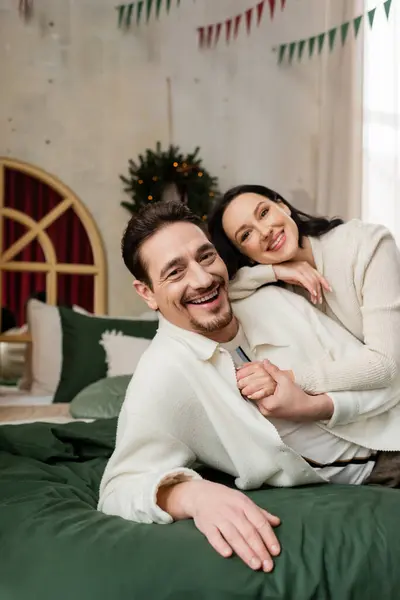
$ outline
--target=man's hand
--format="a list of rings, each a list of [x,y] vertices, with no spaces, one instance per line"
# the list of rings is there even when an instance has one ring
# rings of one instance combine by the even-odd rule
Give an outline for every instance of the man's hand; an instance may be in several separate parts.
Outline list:
[[[264,367],[263,362],[251,362],[239,368],[236,373],[238,387],[242,395],[253,401],[261,400],[273,394],[276,388],[276,382]]]
[[[276,383],[276,388],[273,394],[262,400],[256,401],[257,406],[262,414],[266,417],[277,418],[301,422],[310,422],[322,420],[328,420],[332,417],[334,409],[333,401],[327,394],[323,394],[314,396],[309,395],[300,388],[286,372],[282,371],[276,366],[265,359],[263,366],[266,372],[273,378]]]
[[[175,519],[193,518],[195,525],[203,534],[215,550],[223,557],[230,557],[234,551],[250,568],[257,570],[262,569],[266,572],[273,570],[273,563],[272,556],[277,556],[280,552],[280,546],[272,528],[280,524],[279,518],[260,508],[244,494],[238,491],[219,484],[203,480],[178,483],[173,486],[160,488],[157,498],[158,504]]]

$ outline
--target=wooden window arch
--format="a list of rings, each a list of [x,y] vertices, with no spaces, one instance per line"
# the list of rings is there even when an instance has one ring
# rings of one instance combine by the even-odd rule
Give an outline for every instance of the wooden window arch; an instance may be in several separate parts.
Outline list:
[[[14,159],[0,157],[0,298],[2,298],[3,271],[18,272],[41,272],[46,274],[46,284],[47,302],[53,305],[57,303],[57,274],[82,275],[90,275],[94,277],[93,294],[93,306],[95,314],[106,314],[107,308],[106,259],[102,240],[97,226],[88,210],[76,194],[56,177],[33,165]],[[56,192],[62,198],[50,211],[37,221],[23,212],[4,205],[5,193],[5,179],[6,169],[15,170],[30,176],[43,183]],[[92,264],[70,263],[58,262],[53,242],[46,229],[72,207],[87,235],[91,249],[93,258]],[[44,256],[44,261],[36,262],[28,262],[14,259],[18,254],[36,238],[41,248]],[[26,227],[26,232],[7,248],[4,248],[4,229],[6,221],[10,219]],[[30,341],[29,334],[22,337],[18,335],[16,341]],[[12,341],[11,336],[0,335],[0,341]]]

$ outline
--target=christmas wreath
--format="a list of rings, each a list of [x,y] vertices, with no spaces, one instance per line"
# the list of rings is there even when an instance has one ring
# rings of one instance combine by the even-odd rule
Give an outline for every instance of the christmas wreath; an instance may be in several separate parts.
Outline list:
[[[129,173],[127,177],[120,174],[120,178],[125,185],[124,191],[128,193],[133,201],[120,203],[132,213],[136,213],[142,206],[170,198],[177,198],[186,203],[193,212],[205,220],[207,214],[215,196],[218,192],[216,177],[212,177],[202,165],[202,161],[198,156],[199,150],[198,146],[191,154],[184,155],[179,148],[171,145],[167,151],[162,151],[160,142],[157,142],[156,151],[148,149],[144,155],[140,155],[138,163],[129,160]]]

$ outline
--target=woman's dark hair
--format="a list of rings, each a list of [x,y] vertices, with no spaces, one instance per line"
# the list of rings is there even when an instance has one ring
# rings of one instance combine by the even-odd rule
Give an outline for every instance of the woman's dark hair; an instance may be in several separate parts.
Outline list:
[[[237,247],[233,244],[224,231],[222,223],[223,215],[228,205],[238,196],[247,193],[253,193],[264,197],[274,202],[282,202],[291,210],[291,217],[297,225],[299,232],[299,246],[302,247],[304,236],[311,236],[318,237],[326,233],[339,225],[343,224],[343,220],[339,218],[330,219],[323,217],[316,217],[299,210],[294,207],[278,193],[273,190],[261,185],[241,185],[232,188],[225,193],[222,197],[217,200],[212,209],[208,218],[208,228],[213,243],[227,267],[230,279],[234,277],[239,269],[244,266],[250,266],[254,263],[250,259],[239,251]]]

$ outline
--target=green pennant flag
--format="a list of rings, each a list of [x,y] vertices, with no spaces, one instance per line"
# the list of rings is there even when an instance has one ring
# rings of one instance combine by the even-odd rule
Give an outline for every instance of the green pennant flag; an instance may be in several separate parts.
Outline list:
[[[288,44],[283,44],[279,46],[278,62],[279,64],[282,63],[285,53],[287,45]]]
[[[156,17],[158,20],[162,2],[163,0],[156,0]]]
[[[328,34],[329,38],[329,45],[330,51],[332,51],[334,46],[336,36],[337,32],[337,28],[332,28],[334,29],[329,30]]]
[[[140,23],[143,6],[143,0],[139,0],[137,3],[137,8],[136,21],[138,25]]]
[[[118,11],[118,27],[120,28],[122,25],[124,18],[125,9],[125,5],[118,5],[120,6],[116,6],[116,8]]]
[[[376,9],[376,7],[368,11],[368,18],[370,27],[372,28],[375,15]]]
[[[386,15],[387,19],[389,19],[389,15],[391,7],[391,4],[392,0],[386,0],[386,2],[384,2],[384,8]]]
[[[298,60],[301,60],[302,56],[306,41],[304,40],[300,40],[298,44]]]
[[[348,22],[347,22],[341,25],[341,37],[342,45],[344,45],[346,40],[350,23]]]
[[[316,38],[314,35],[313,37],[309,38],[308,41],[309,57],[312,57],[314,50]]]
[[[128,6],[128,8],[125,23],[126,27],[130,27],[131,23],[133,10],[134,6],[134,3],[130,3]]]
[[[353,22],[355,37],[357,38],[359,31],[362,19],[362,15],[353,20]]]
[[[292,61],[296,46],[296,42],[291,42],[289,46],[289,64]]]
[[[148,22],[150,17],[153,1],[154,0],[147,0],[146,7],[146,22]]]
[[[166,10],[168,14],[170,9],[171,4],[171,0],[166,0]]]
[[[321,33],[321,34],[317,36],[318,42],[318,53],[320,54],[322,51],[325,39],[325,33]]]
[[[177,5],[179,8],[180,4],[180,0],[177,0]]]

